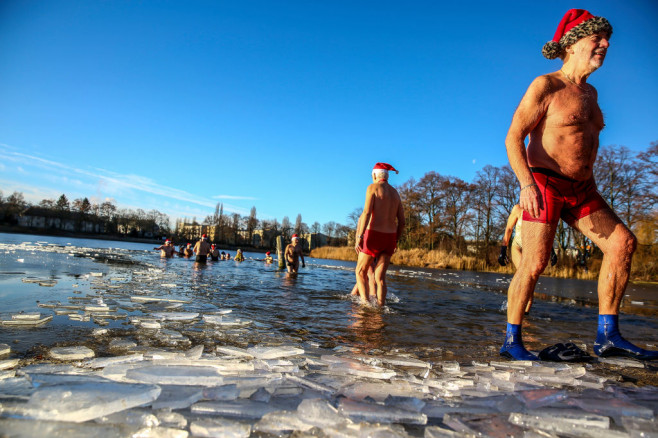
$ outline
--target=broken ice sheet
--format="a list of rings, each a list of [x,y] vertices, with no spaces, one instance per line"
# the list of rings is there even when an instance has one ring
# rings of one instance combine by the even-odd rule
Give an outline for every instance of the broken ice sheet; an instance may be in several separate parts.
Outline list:
[[[521,427],[509,423],[505,417],[498,414],[454,414],[446,414],[443,419],[444,423],[456,431],[465,434],[477,436],[507,437],[522,436],[523,430]]]
[[[97,418],[93,421],[100,424],[120,424],[133,425],[141,427],[153,427],[161,425],[159,419],[149,411],[136,409],[137,410],[130,410],[130,409]]]
[[[290,346],[270,347],[264,347],[254,347],[246,349],[248,353],[257,358],[262,360],[271,359],[276,359],[284,357],[296,356],[299,355],[304,354],[304,350],[300,348]]]
[[[360,402],[350,399],[344,398],[339,401],[338,410],[341,414],[355,421],[363,421],[377,423],[393,423],[416,424],[423,425],[427,423],[427,416],[421,413],[408,411],[403,409],[394,408],[373,403]]]
[[[203,398],[203,388],[198,386],[160,385],[162,391],[157,399],[152,404],[152,409],[183,409],[187,408],[198,401]]]
[[[275,411],[264,415],[253,427],[254,431],[268,433],[277,435],[282,433],[296,431],[304,432],[314,427],[299,417],[296,412],[286,411]]]
[[[203,388],[202,394],[204,399],[209,400],[233,400],[237,399],[240,393],[236,384],[228,384],[220,386],[208,387]]]
[[[397,374],[395,371],[377,367],[370,366],[359,363],[332,363],[329,367],[329,371],[350,374],[358,376],[379,379],[389,379]]]
[[[132,436],[139,429],[135,426],[119,425],[105,425],[93,423],[74,423],[59,421],[42,421],[15,419],[0,419],[0,428],[3,437],[22,438],[44,437],[53,438],[116,438],[128,436]]]
[[[19,359],[8,359],[6,360],[0,360],[0,370],[7,370],[16,367],[19,363]]]
[[[527,408],[532,410],[540,407],[549,405],[566,399],[567,395],[566,391],[553,389],[537,389],[533,390],[520,391],[515,394],[526,406]]]
[[[94,351],[84,346],[72,346],[68,347],[58,347],[52,348],[49,352],[50,357],[60,360],[75,360],[88,359],[94,357],[95,355]]]
[[[402,381],[395,382],[387,383],[383,382],[379,383],[361,382],[357,382],[349,384],[340,388],[339,393],[356,400],[360,400],[369,397],[377,401],[382,402],[389,396],[416,397],[423,397],[422,391],[417,388],[412,387],[409,383]]]
[[[536,428],[544,431],[555,432],[561,434],[567,434],[589,436],[595,437],[603,430],[609,429],[610,423],[610,419],[605,416],[564,411],[560,412],[548,412],[540,410],[526,414],[516,413],[510,413],[508,420],[509,422],[519,426],[530,428]]]
[[[7,355],[11,352],[9,345],[5,344],[0,344],[0,357]]]
[[[126,378],[136,381],[144,383],[166,384],[177,385],[191,385],[214,386],[223,384],[223,378],[218,369],[213,367],[201,366],[189,366],[175,365],[171,366],[161,365],[153,365],[139,368],[129,369],[126,373]]]
[[[159,387],[154,385],[130,384],[117,383],[113,382],[101,383],[97,382],[48,386],[38,388],[31,396],[22,413],[24,417],[45,420],[83,422],[104,416],[127,409],[149,403],[157,398],[161,391]]]
[[[339,413],[337,409],[324,399],[305,399],[297,406],[297,414],[305,422],[321,428],[334,426],[335,427],[351,421]]]
[[[251,434],[251,425],[233,420],[216,418],[218,419],[205,419],[194,421],[190,424],[190,431],[194,437],[213,437],[236,438],[248,438]]]
[[[191,408],[191,412],[195,414],[201,414],[221,416],[243,419],[259,419],[267,413],[275,411],[275,407],[267,403],[249,400],[237,400],[233,401],[224,401],[202,402],[194,404]]]
[[[654,414],[652,409],[629,402],[619,398],[601,397],[602,398],[586,397],[577,397],[571,399],[571,403],[588,412],[608,416],[614,418],[616,423],[621,423],[621,416],[649,419],[653,418]]]

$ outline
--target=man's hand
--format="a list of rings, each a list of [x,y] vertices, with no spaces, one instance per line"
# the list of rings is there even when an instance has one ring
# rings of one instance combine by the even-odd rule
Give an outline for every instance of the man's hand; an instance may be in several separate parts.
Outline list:
[[[538,218],[540,214],[540,210],[543,209],[543,200],[540,192],[536,184],[533,184],[526,186],[521,190],[519,203],[521,208],[529,214],[534,218]]]
[[[509,260],[507,256],[507,246],[503,245],[500,249],[500,254],[498,258],[498,263],[502,266],[506,266],[506,265],[509,261]]]

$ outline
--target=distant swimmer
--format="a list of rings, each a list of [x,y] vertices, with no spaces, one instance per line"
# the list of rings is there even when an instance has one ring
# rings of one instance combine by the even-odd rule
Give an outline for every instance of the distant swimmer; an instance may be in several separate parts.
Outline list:
[[[523,211],[518,203],[512,209],[508,219],[500,250],[498,261],[501,266],[506,266],[509,261],[507,253],[509,243],[512,238],[512,232],[514,235],[510,251],[513,265],[518,269],[521,260],[522,250],[522,219]],[[555,266],[558,260],[555,250],[552,247],[550,259],[551,266]],[[531,295],[526,306],[525,313],[528,314],[531,308],[533,300]]]
[[[164,245],[154,248],[154,250],[161,250],[160,254],[162,258],[169,258],[173,257],[176,251],[176,250],[171,240],[167,239],[166,241],[165,239]]]
[[[234,260],[237,261],[241,262],[245,260],[244,256],[241,249],[238,249],[235,257]]]
[[[301,244],[299,242],[299,238],[297,234],[292,235],[291,243],[286,246],[284,253],[284,257],[287,265],[287,269],[289,273],[297,273],[299,269],[299,259],[301,257],[302,267],[305,267],[305,263]]]
[[[376,163],[372,171],[372,177],[373,183],[368,186],[364,208],[357,228],[355,249],[358,254],[356,277],[360,297],[363,302],[369,302],[369,292],[367,286],[368,281],[367,277],[368,267],[377,259],[375,270],[376,295],[378,304],[384,307],[387,293],[386,274],[391,257],[397,248],[397,244],[402,234],[405,225],[404,210],[397,190],[388,183],[389,170],[399,173],[394,167],[386,163]]]
[[[525,307],[546,264],[560,217],[588,238],[604,253],[598,281],[599,318],[597,335],[593,346],[594,353],[601,357],[626,356],[642,360],[658,360],[658,351],[645,350],[624,339],[620,333],[618,319],[620,305],[628,283],[632,259],[637,246],[637,238],[612,210],[598,192],[593,174],[593,169],[599,145],[599,136],[605,125],[602,112],[597,102],[598,91],[587,82],[588,77],[604,64],[613,28],[605,18],[597,17],[583,9],[571,9],[562,18],[552,40],[545,44],[542,53],[548,59],[560,58],[563,64],[558,70],[535,78],[528,88],[515,112],[505,141],[509,160],[520,185],[520,205],[523,210],[523,256],[509,287],[506,338],[499,352],[502,356],[518,360],[538,360],[537,356],[528,351],[523,344],[521,329]]]
[[[227,256],[225,252],[223,251],[221,251],[220,258],[220,260],[227,260],[226,256]]]
[[[208,241],[207,235],[203,234],[200,240],[195,244],[194,248],[194,252],[196,255],[195,261],[198,263],[206,263],[208,254],[210,254],[211,250],[211,246]]]
[[[264,260],[266,264],[272,264],[274,259],[273,258],[270,251],[267,251],[265,255],[265,259]]]
[[[219,260],[219,256],[220,254],[218,249],[217,249],[215,244],[212,244],[210,253],[211,261],[217,261]]]
[[[179,257],[185,257],[185,250],[186,246],[185,244],[181,244],[179,247],[178,253]]]
[[[187,243],[187,244],[184,250],[184,254],[183,254],[185,258],[189,258],[193,256],[194,254],[193,250],[191,246],[191,243]]]

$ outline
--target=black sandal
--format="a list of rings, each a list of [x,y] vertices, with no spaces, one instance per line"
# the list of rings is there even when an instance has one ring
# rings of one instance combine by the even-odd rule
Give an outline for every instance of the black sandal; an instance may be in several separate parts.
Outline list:
[[[546,348],[539,353],[539,358],[544,361],[565,362],[583,362],[592,360],[593,357],[578,347],[573,343],[570,342],[565,344],[559,343]]]

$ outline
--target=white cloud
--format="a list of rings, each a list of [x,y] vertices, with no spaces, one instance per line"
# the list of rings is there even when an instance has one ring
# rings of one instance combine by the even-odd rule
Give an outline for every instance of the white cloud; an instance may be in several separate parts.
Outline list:
[[[258,198],[246,196],[225,195],[215,195],[217,196],[212,196],[213,199],[221,199],[240,200],[258,200]]]

